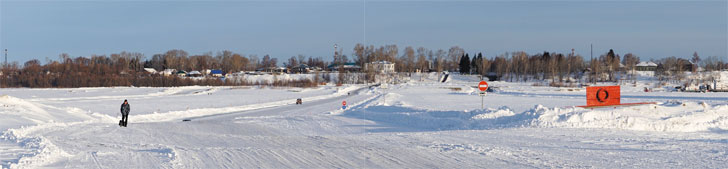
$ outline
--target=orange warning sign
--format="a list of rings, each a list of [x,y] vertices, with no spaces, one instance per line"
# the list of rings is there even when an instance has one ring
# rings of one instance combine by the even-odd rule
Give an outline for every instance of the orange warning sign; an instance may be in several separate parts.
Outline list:
[[[616,105],[620,105],[620,86],[597,86],[595,87],[587,87],[587,106],[603,106]]]

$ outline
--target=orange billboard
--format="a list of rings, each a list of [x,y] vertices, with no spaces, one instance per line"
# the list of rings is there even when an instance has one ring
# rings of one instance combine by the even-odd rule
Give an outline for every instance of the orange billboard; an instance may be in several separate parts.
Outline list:
[[[620,105],[620,86],[597,86],[593,87],[587,87],[587,107],[597,106],[601,106]]]

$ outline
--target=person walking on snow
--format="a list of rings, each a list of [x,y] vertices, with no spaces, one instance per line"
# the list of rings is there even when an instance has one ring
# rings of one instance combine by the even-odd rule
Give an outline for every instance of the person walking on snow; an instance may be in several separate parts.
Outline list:
[[[128,100],[124,100],[123,105],[122,103],[121,108],[120,110],[122,115],[122,119],[120,120],[119,125],[125,127],[127,126],[128,117],[130,109],[130,106],[127,101]]]

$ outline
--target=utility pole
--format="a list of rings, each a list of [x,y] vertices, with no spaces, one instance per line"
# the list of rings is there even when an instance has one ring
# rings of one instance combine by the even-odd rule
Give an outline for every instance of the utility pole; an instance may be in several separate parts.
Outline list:
[[[338,45],[336,44],[334,44],[334,50],[335,48],[334,53],[334,63],[338,62],[339,58],[338,57],[338,49],[337,51]]]
[[[589,63],[590,62],[590,66],[594,67],[592,66],[594,65],[591,65],[592,64],[594,64],[593,59],[593,44],[590,44],[590,59]],[[596,83],[593,78],[594,78],[593,76],[588,79],[593,82],[595,85]],[[592,72],[596,70],[592,70],[591,69],[590,74],[594,75],[595,73]]]
[[[5,55],[4,66],[7,66],[7,56],[8,50],[7,49],[3,50],[5,51]]]

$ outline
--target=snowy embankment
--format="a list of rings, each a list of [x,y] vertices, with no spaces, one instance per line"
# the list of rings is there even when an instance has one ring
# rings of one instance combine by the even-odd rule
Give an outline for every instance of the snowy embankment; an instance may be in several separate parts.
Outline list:
[[[711,131],[721,131],[728,130],[728,105],[719,105],[713,106],[703,103],[688,102],[684,103],[676,102],[670,103],[663,103],[655,105],[646,105],[630,107],[617,108],[613,109],[609,108],[592,110],[579,108],[568,108],[564,109],[556,108],[540,108],[534,109],[533,113],[539,115],[538,119],[534,119],[532,125],[540,127],[592,128],[609,128],[650,131],[690,132]]]
[[[571,108],[550,108],[538,105],[531,109],[523,112],[514,112],[510,107],[490,108],[477,110],[451,111],[428,110],[415,108],[404,103],[394,103],[394,105],[382,104],[383,97],[372,103],[344,113],[347,116],[356,117],[408,128],[431,130],[462,130],[525,127],[548,128],[593,128],[622,129],[644,131],[687,132],[720,131],[728,130],[728,105],[719,105],[713,106],[703,103],[688,102],[684,103],[675,102],[626,107],[591,109],[587,109],[575,107]],[[399,95],[390,93],[386,97],[390,100],[396,100]]]
[[[39,129],[54,128],[58,128],[70,125],[70,123],[62,123],[69,121],[88,121],[99,118],[106,115],[86,112],[76,108],[59,108],[40,104],[27,101],[7,95],[0,96],[0,97],[0,115],[3,119],[0,123],[0,128],[3,132],[0,138],[11,142],[0,142],[0,156],[0,160],[4,162],[1,166],[5,168],[13,165],[26,163],[29,161],[34,161],[45,164],[44,161],[50,161],[67,156],[68,154],[59,149],[53,144],[41,136],[37,137],[27,135]],[[33,156],[30,158],[24,158],[18,159],[18,155],[23,156]],[[83,122],[74,122],[78,124]],[[45,160],[36,160],[41,158]]]

